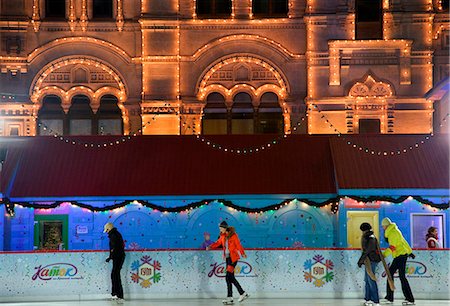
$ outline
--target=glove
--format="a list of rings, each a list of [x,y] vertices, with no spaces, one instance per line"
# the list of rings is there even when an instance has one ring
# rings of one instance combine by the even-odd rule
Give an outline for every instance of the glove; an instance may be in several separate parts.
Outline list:
[[[105,261],[108,263],[109,261],[110,263],[111,258],[108,257]]]
[[[358,267],[361,268],[362,266],[362,264],[360,263],[358,263]]]
[[[415,259],[416,256],[412,253],[407,256],[413,259]]]

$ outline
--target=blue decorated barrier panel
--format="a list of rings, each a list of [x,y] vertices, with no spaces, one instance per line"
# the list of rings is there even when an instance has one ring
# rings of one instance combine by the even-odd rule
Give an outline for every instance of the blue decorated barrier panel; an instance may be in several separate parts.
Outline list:
[[[255,297],[361,298],[363,293],[363,270],[355,265],[361,252],[354,250],[250,250],[247,258],[238,263],[235,273],[243,288]],[[108,298],[110,290],[110,279],[111,263],[106,263],[107,252],[59,252],[55,253],[0,253],[0,300],[71,300]],[[122,271],[122,279],[126,298],[160,298],[171,297],[220,298],[225,296],[225,265],[220,251],[204,251],[182,250],[180,251],[142,251],[128,252]],[[439,299],[448,299],[450,294],[449,285],[449,261],[450,253],[447,249],[437,251],[415,251],[416,256],[415,260],[408,260],[407,275],[416,298]],[[386,278],[380,263],[377,270],[379,288],[382,295],[385,291]],[[396,279],[398,299],[403,299],[398,278]]]

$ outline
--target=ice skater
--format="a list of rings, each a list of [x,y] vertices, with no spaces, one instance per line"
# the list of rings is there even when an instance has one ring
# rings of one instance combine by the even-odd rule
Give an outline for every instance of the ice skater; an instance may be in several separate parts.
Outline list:
[[[368,223],[363,223],[360,225],[360,229],[363,233],[361,239],[362,253],[358,261],[358,267],[365,265],[365,278],[364,276],[365,284],[365,301],[363,305],[366,306],[372,305],[375,306],[379,306],[379,296],[377,282],[375,274],[378,263],[381,261],[381,255],[378,250],[378,242],[372,230],[372,226]]]
[[[122,236],[112,223],[106,223],[104,227],[104,232],[108,234],[109,240],[109,244],[110,254],[106,261],[106,262],[113,261],[113,265],[111,275],[112,286],[112,290],[111,294],[112,296],[111,300],[116,300],[118,304],[124,304],[124,297],[123,290],[120,273],[125,259],[124,242]]]
[[[219,239],[206,249],[216,249],[223,248],[223,256],[226,261],[226,274],[227,294],[227,298],[222,302],[226,305],[230,305],[234,303],[232,291],[232,285],[234,285],[238,291],[240,295],[237,301],[241,302],[248,298],[249,294],[243,290],[236,278],[235,279],[234,270],[240,257],[246,258],[247,257],[238,237],[237,233],[235,231],[234,227],[229,227],[227,222],[223,221],[219,224],[220,234]]]
[[[388,218],[384,218],[382,221],[382,226],[385,232],[384,236],[389,244],[389,246],[383,253],[384,258],[392,254],[393,260],[389,268],[392,277],[398,269],[402,290],[406,300],[402,305],[415,305],[415,300],[408,281],[405,274],[406,272],[406,263],[408,257],[414,258],[416,257],[412,254],[412,250],[395,223],[394,223]],[[387,283],[387,291],[386,300],[382,304],[393,304],[394,298],[394,292]]]

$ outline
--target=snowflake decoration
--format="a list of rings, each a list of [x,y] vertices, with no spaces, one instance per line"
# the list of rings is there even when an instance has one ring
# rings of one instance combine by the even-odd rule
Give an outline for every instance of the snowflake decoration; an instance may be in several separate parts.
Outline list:
[[[149,256],[143,256],[140,260],[136,260],[131,263],[131,280],[135,283],[140,283],[141,287],[145,288],[149,288],[152,284],[152,282],[155,283],[159,282],[161,279],[161,273],[157,271],[161,271],[161,265],[159,261],[154,260]]]
[[[304,269],[307,271],[304,271],[304,279],[308,282],[312,282],[316,287],[320,287],[324,286],[327,282],[331,282],[334,278],[334,272],[332,271],[334,267],[334,263],[330,260],[325,260],[324,256],[319,255],[315,255],[312,260],[310,258],[304,262]]]

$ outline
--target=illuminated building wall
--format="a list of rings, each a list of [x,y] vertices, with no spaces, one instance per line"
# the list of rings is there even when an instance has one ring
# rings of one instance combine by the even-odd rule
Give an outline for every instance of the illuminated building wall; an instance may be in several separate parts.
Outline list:
[[[187,0],[65,0],[61,7],[49,6],[50,0],[0,0],[0,135],[99,134],[285,133],[431,133],[433,127],[433,100],[424,98],[426,93],[448,74],[449,23],[447,2],[440,0],[379,0],[379,15],[370,20],[362,18],[367,0],[286,0],[286,7],[275,7],[276,1],[265,1],[267,7],[254,0],[229,0],[229,7],[219,7],[223,1]]]

